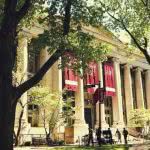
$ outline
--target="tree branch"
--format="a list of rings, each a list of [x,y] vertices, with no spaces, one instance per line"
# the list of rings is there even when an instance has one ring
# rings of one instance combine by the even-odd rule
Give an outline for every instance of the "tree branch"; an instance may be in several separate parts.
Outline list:
[[[124,29],[130,36],[134,42],[135,44],[138,48],[144,55],[148,63],[150,64],[150,55],[148,54],[147,47],[147,39],[144,38],[145,43],[144,44],[144,48],[140,46],[140,45],[134,36],[128,29],[124,23],[123,18],[117,19],[119,18],[117,18],[113,15],[110,13],[109,12],[106,7],[105,4],[100,1],[101,5],[102,5],[109,16],[121,24]],[[147,2],[145,2],[142,0],[141,0],[145,7],[148,3],[148,0],[145,1]]]
[[[147,49],[148,47],[148,40],[145,36],[144,38],[144,48]]]
[[[25,3],[24,4],[17,13],[17,16],[18,22],[26,15],[28,11],[31,6],[31,0],[25,0]]]
[[[41,80],[42,80],[43,77],[48,70],[58,59],[63,53],[65,50],[57,50],[45,63],[35,75],[28,80],[23,83],[16,88],[16,100],[21,97],[21,95],[35,85]]]
[[[148,53],[147,49],[142,48],[136,39],[130,31],[127,28],[125,25],[122,20],[122,24],[126,32],[130,35],[130,37],[131,37],[135,44],[138,48],[144,55],[148,63],[150,64],[150,55]],[[145,38],[144,40],[146,40]],[[146,41],[145,41],[146,42]],[[146,43],[145,44],[146,44]]]
[[[40,69],[34,76],[20,85],[16,88],[16,102],[17,100],[17,99],[21,97],[21,95],[35,85],[41,80],[42,80],[43,77],[50,67],[57,61],[60,56],[62,56],[63,52],[66,51],[64,48],[63,49],[59,49],[55,51],[52,55]],[[68,0],[65,8],[64,24],[63,28],[64,26],[64,36],[65,36],[69,33],[70,25],[70,20],[71,16],[70,12],[71,10],[72,0]],[[18,13],[18,17],[21,19],[27,12],[31,4],[31,0],[26,0],[24,6],[20,9]]]
[[[5,14],[10,13],[15,13],[16,11],[17,0],[5,0],[4,7],[4,12]]]
[[[67,35],[69,33],[70,27],[70,22],[71,14],[71,10],[72,0],[67,0],[67,3],[65,9],[64,21],[63,25],[64,29],[64,35]]]
[[[142,2],[144,6],[146,6],[146,2],[143,1],[145,0],[141,0],[141,2]]]

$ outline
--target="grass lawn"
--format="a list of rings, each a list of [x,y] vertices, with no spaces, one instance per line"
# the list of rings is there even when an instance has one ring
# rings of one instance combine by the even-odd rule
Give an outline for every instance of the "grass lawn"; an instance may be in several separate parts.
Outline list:
[[[59,148],[61,147],[57,148],[51,148],[46,150],[128,150],[130,146],[118,145],[104,145],[106,146],[97,147],[99,146],[93,147],[70,147],[72,146],[65,147]]]

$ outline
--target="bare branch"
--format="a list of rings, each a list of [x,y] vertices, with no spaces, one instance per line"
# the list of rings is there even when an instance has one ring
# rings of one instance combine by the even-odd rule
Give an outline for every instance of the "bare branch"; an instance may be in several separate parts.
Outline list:
[[[25,3],[24,4],[17,13],[17,16],[18,22],[26,15],[28,11],[31,6],[31,0],[25,0]]]

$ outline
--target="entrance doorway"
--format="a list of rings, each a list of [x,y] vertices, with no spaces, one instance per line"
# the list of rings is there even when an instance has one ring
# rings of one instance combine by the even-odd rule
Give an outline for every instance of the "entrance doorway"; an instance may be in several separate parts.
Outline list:
[[[105,111],[105,118],[106,122],[109,126],[110,128],[112,126],[113,122],[113,116],[112,103],[112,97],[106,97],[105,101],[104,99]]]
[[[88,127],[92,128],[92,116],[91,118],[92,114],[91,108],[86,108],[84,109],[85,117],[85,122],[90,126]]]

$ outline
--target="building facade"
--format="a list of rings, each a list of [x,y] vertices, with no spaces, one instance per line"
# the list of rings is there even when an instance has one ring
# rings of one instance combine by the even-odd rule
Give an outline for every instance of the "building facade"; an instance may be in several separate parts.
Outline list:
[[[125,52],[126,46],[110,33],[103,30],[100,30],[89,27],[86,27],[82,30],[91,34],[101,41],[105,42],[111,45],[111,52],[108,57],[113,65],[114,74],[115,90],[115,95],[105,97],[104,102],[100,104],[98,102],[93,106],[93,94],[88,93],[84,86],[84,79],[78,78],[78,83],[77,90],[70,93],[75,97],[75,107],[78,107],[75,112],[75,117],[73,123],[71,127],[60,127],[59,132],[57,129],[56,133],[55,138],[67,139],[68,143],[75,143],[79,137],[81,137],[88,133],[88,127],[97,128],[100,126],[104,129],[109,128],[118,128],[129,127],[129,121],[130,111],[134,109],[139,109],[143,108],[150,109],[150,67],[142,55],[138,54],[133,54],[131,56]],[[24,30],[24,35],[22,38],[22,42],[19,46],[23,47],[24,52],[22,56],[24,61],[23,66],[23,73],[26,74],[25,80],[37,71],[36,70],[42,66],[46,60],[50,57],[46,49],[41,50],[40,54],[35,56],[31,59],[30,53],[28,49],[28,43],[27,38],[30,36],[35,36],[43,30],[40,28],[36,27],[32,31]],[[23,121],[25,124],[27,126],[23,129],[22,134],[45,134],[44,129],[40,123],[40,109],[35,105],[29,105],[26,109],[23,117]],[[51,91],[55,91],[62,92],[63,86],[64,75],[62,70],[58,69],[58,65],[61,60],[61,57],[49,70],[44,77],[41,83],[49,87]],[[103,67],[103,62],[98,62],[98,80],[101,81],[101,87],[103,87],[104,83],[103,77],[105,72]],[[22,97],[23,102],[26,103],[28,98],[26,92]],[[16,116],[16,121],[20,110],[18,106],[18,112]],[[28,140],[32,140],[28,136]]]

